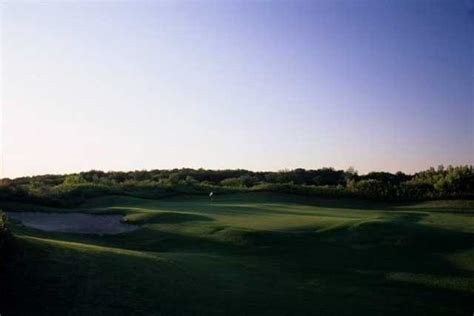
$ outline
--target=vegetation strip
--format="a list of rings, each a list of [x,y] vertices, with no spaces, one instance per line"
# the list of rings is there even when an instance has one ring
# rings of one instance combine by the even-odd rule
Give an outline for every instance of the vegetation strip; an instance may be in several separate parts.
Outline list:
[[[399,172],[394,174],[386,172],[371,172],[365,175],[359,175],[352,167],[345,171],[326,168],[315,170],[298,169],[275,172],[256,172],[245,170],[223,170],[185,169],[115,172],[91,171],[67,175],[48,175],[0,180],[0,200],[25,202],[55,206],[66,206],[77,205],[90,198],[106,195],[123,195],[153,199],[183,194],[199,194],[207,196],[210,192],[220,194],[224,193],[257,191],[297,194],[307,196],[336,197],[352,197],[390,201],[407,201],[437,199],[474,199],[474,166],[439,167],[409,175]]]

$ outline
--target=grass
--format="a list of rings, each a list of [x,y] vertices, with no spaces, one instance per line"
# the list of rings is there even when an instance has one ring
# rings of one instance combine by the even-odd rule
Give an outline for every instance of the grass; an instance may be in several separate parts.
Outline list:
[[[37,231],[9,223],[14,236],[0,278],[0,314],[5,315],[310,315],[470,315],[474,310],[474,203],[470,201],[438,201],[400,205],[343,199],[319,199],[267,193],[243,193],[217,196],[212,203],[205,197],[186,196],[149,200],[118,196],[104,197],[90,200],[79,208],[53,211],[122,214],[127,222],[142,225],[139,230],[115,236],[95,236]],[[5,210],[52,210],[29,205],[11,204],[0,205]]]

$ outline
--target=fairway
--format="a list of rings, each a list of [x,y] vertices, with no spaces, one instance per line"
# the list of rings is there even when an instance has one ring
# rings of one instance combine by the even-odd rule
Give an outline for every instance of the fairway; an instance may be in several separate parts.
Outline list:
[[[126,222],[141,225],[138,230],[116,235],[95,235],[49,232],[24,227],[10,222],[14,238],[2,275],[0,312],[4,315],[242,315],[303,315],[320,313],[326,315],[422,315],[469,315],[473,312],[474,280],[474,203],[470,201],[446,201],[401,205],[393,205],[354,200],[305,198],[288,195],[265,193],[217,195],[212,202],[207,197],[187,196],[150,200],[118,196],[105,197],[89,200],[80,207],[53,211],[99,214],[121,214]],[[25,211],[52,211],[46,208],[6,202],[2,207],[6,210]]]
[[[470,316],[474,316],[474,0],[427,1],[423,0],[224,0],[146,1],[116,0],[34,1],[0,0],[0,316]]]

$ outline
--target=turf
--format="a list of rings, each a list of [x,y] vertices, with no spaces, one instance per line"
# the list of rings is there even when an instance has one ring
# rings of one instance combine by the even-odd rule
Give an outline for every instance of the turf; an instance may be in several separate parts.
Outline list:
[[[79,208],[53,211],[122,214],[125,221],[141,225],[138,231],[112,236],[99,236],[64,233],[43,232],[9,223],[13,236],[9,243],[7,257],[0,276],[0,314],[6,315],[315,315],[470,315],[474,310],[474,204],[470,201],[438,201],[400,205],[341,199],[328,200],[267,193],[248,193],[217,196],[212,202],[203,197],[187,196],[150,200],[113,196],[90,200]],[[52,210],[17,203],[0,205],[7,210]]]

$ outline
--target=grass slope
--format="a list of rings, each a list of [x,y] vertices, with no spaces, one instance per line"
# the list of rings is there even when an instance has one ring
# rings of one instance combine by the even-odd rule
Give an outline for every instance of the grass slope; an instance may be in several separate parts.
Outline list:
[[[469,315],[473,312],[474,280],[474,206],[473,201],[439,201],[409,205],[393,205],[363,201],[316,199],[266,193],[218,195],[212,203],[204,197],[177,197],[158,200],[145,200],[119,196],[105,197],[91,200],[78,209],[56,211],[123,214],[126,221],[142,225],[140,230],[116,236],[93,236],[59,233],[48,233],[10,224],[15,237],[0,277],[0,311],[3,315],[229,315],[293,315],[310,314],[333,315]],[[7,210],[32,210],[35,206],[18,204],[0,205]]]

